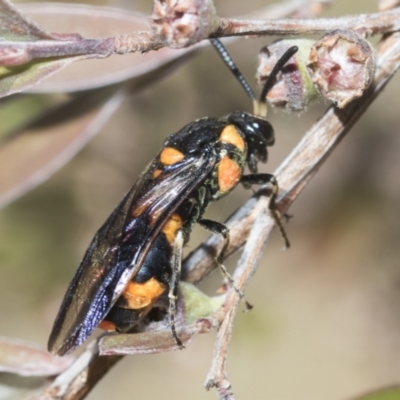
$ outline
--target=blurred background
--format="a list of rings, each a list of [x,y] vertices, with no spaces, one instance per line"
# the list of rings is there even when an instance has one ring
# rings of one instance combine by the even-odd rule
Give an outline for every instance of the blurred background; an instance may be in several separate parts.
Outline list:
[[[276,231],[268,244],[258,272],[246,290],[246,298],[255,308],[249,313],[238,312],[228,359],[228,376],[238,399],[305,400],[332,400],[345,399],[375,388],[399,382],[400,320],[399,304],[400,298],[400,156],[398,96],[400,81],[397,75],[331,156],[289,211],[293,216],[286,228],[292,245],[290,251],[282,251],[282,239]],[[196,118],[207,116],[222,116],[236,109],[251,110],[250,101],[211,48],[201,51],[173,72],[125,100],[95,138],[66,165],[41,185],[0,210],[0,335],[25,339],[45,345],[63,295],[93,235],[148,163],[159,150],[165,138]],[[97,386],[87,399],[184,399],[203,400],[216,398],[214,391],[208,392],[202,387],[212,358],[214,333],[197,337],[184,351],[161,355],[125,357]],[[261,171],[272,172],[329,105],[321,102],[300,115],[271,111],[269,116],[276,133],[276,144],[270,151],[268,166],[261,166]],[[233,58],[254,88],[255,62],[259,49],[274,38],[250,39],[243,38],[227,46]],[[207,217],[222,221],[251,195],[239,186],[232,194],[208,208]],[[254,0],[215,0],[220,16],[237,16],[255,11],[271,2]],[[322,16],[335,16],[376,11],[375,1],[353,2],[339,0]],[[98,4],[150,13],[152,1],[110,1]],[[193,250],[208,235],[196,226],[187,251]],[[215,274],[201,288],[211,295],[221,282],[220,274]],[[17,110],[10,118],[18,119],[23,110]],[[82,31],[77,26],[63,31]]]

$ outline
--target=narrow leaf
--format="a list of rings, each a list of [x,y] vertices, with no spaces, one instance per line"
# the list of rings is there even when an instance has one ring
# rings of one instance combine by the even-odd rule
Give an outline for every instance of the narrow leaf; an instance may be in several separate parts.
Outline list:
[[[72,363],[72,358],[68,357],[61,358],[52,355],[43,348],[33,343],[27,342],[20,340],[4,337],[0,337],[0,371],[5,372],[12,373],[24,376],[49,376],[56,375],[65,370]]]
[[[6,141],[0,145],[0,170],[5,171],[0,177],[0,207],[3,206],[44,181],[63,165],[97,133],[108,119],[115,111],[126,96],[126,92],[123,88],[116,92],[114,88],[114,95],[108,91],[102,95],[108,99],[104,102],[104,98],[100,97],[99,93],[92,93],[81,98],[81,102],[90,107],[90,103],[96,100],[97,104],[91,110],[68,117],[68,123],[59,123],[62,119],[62,114],[69,114],[66,109],[59,109],[57,113],[53,113],[53,118],[58,121],[56,125],[50,123],[45,126],[37,126],[26,130],[21,134]],[[70,107],[76,107],[76,102]]]
[[[180,349],[173,337],[170,328],[163,330],[151,331],[140,333],[109,335],[102,337],[99,342],[99,351],[101,355],[122,355],[145,354],[151,354],[167,352]],[[177,335],[185,346],[196,336],[201,333],[208,333],[213,327],[213,321],[205,318],[194,323],[178,329]]]
[[[2,97],[20,92],[33,86],[76,60],[85,58],[85,56],[80,56],[76,57],[71,57],[57,60],[45,61],[35,61],[19,66],[11,67],[13,68],[0,67],[0,97]]]

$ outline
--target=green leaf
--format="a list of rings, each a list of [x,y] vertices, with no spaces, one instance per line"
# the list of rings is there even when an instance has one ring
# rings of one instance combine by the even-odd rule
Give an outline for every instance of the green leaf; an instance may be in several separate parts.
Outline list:
[[[14,93],[20,92],[31,87],[60,70],[74,61],[81,59],[87,58],[87,56],[77,56],[75,57],[71,57],[58,59],[42,60],[35,60],[23,65],[10,67],[10,68],[0,66],[0,98]]]

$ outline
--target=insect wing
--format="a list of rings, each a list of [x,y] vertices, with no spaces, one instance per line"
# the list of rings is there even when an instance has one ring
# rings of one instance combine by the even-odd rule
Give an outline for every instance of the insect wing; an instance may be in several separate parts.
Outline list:
[[[94,237],[67,291],[54,324],[49,340],[48,347],[50,351],[59,355],[64,355],[83,343],[104,318],[129,281],[138,271],[152,243],[164,224],[176,209],[208,175],[214,167],[216,160],[215,154],[209,149],[203,151],[202,155],[190,157],[166,169],[154,180],[152,176],[152,164],[126,195]]]

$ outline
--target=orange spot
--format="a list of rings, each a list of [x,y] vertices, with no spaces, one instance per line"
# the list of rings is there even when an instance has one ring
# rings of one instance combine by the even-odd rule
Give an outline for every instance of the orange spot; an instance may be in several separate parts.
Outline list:
[[[229,191],[235,187],[238,183],[242,174],[242,171],[238,164],[227,156],[226,156],[221,159],[218,168],[218,183],[220,191],[224,193]]]
[[[184,154],[182,153],[178,150],[171,147],[165,147],[160,154],[160,160],[162,164],[167,165],[172,165],[184,159]]]
[[[98,327],[103,330],[111,332],[112,331],[116,331],[116,325],[113,323],[109,321],[103,320],[99,325]]]
[[[177,230],[181,228],[182,226],[182,220],[180,216],[176,214],[173,214],[170,218],[165,224],[162,230],[162,231],[166,236],[168,242],[172,244],[175,240]]]
[[[124,291],[122,295],[124,297],[128,304],[127,308],[132,309],[141,309],[146,307],[152,304],[166,289],[165,285],[154,278],[153,278],[143,283],[139,283],[130,281]]]
[[[153,178],[157,178],[162,172],[162,171],[161,169],[157,169],[153,171]]]
[[[227,143],[231,144],[235,146],[241,150],[243,153],[245,149],[245,143],[242,137],[236,128],[232,125],[227,125],[223,130],[221,133],[220,138],[221,141]]]

